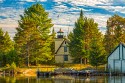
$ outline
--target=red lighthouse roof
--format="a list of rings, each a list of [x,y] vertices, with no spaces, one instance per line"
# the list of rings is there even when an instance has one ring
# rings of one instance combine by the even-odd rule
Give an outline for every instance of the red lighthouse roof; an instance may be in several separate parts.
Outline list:
[[[57,33],[64,33],[61,28],[60,29]]]

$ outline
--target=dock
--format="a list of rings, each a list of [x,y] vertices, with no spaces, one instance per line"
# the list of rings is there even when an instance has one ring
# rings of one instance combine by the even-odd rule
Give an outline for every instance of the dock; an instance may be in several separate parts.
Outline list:
[[[45,72],[37,71],[37,77],[42,77],[40,76],[44,77],[43,76],[45,77],[59,75],[67,75],[80,76],[111,76],[109,75],[114,76],[125,76],[125,74],[123,73],[119,73],[113,72],[111,73],[103,71],[94,71],[96,70],[90,71],[86,70],[78,71],[72,69],[64,68],[59,68],[57,69],[56,69],[52,72]]]

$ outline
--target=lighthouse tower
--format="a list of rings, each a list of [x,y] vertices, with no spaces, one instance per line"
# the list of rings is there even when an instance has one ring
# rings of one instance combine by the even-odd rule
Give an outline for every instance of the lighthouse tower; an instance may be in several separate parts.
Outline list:
[[[69,55],[69,53],[68,42],[69,42],[67,38],[64,37],[64,32],[60,29],[57,33],[57,38],[55,40],[55,62],[58,63],[72,63],[72,59]]]

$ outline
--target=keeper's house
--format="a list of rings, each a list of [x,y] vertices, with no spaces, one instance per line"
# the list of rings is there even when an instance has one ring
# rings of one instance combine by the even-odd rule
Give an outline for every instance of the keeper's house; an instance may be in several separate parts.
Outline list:
[[[64,38],[64,32],[60,29],[57,33],[57,38],[55,40],[55,62],[58,63],[72,63],[72,59],[69,55],[68,41],[68,39]]]
[[[111,73],[112,72],[125,73],[125,45],[122,43],[120,43],[108,57],[108,69]]]

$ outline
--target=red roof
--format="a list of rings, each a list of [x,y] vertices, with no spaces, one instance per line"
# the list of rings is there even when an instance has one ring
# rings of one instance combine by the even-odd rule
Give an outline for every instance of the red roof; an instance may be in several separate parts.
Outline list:
[[[60,27],[60,30],[56,33],[63,33],[63,32]]]

